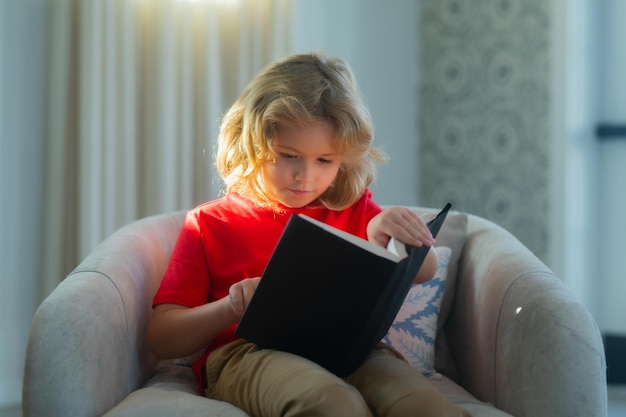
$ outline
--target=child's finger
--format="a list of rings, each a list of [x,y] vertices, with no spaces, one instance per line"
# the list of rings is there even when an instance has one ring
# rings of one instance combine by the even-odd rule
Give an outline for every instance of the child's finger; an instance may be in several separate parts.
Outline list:
[[[435,242],[433,237],[427,226],[419,216],[409,209],[402,211],[400,219],[401,223],[400,225],[402,230],[397,231],[399,234],[398,239],[402,240],[402,236],[407,236],[405,242],[418,246],[426,245],[431,247]]]
[[[231,306],[233,308],[234,312],[238,314],[242,314],[245,308],[243,292],[240,285],[238,283],[232,285],[229,289],[229,294]]]

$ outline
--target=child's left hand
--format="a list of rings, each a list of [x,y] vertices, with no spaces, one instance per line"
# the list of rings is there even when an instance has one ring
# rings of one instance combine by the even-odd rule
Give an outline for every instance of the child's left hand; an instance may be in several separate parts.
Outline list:
[[[395,207],[384,210],[373,218],[368,224],[367,229],[368,240],[382,247],[386,247],[391,237],[393,237],[407,244],[418,247],[425,246],[433,246],[435,241],[430,231],[420,216],[408,208],[404,207]]]
[[[386,247],[391,237],[393,237],[407,244],[419,247],[424,246],[433,247],[435,243],[433,236],[425,223],[420,216],[408,208],[404,207],[392,207],[383,211],[370,220],[367,227],[368,240],[382,247]],[[437,256],[435,250],[429,250],[424,261],[413,282],[417,284],[422,283],[432,278],[435,274],[437,270]]]

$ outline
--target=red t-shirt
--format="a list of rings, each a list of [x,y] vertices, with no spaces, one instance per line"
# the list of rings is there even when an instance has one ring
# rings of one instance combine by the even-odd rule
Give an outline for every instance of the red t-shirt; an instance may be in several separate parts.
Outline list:
[[[261,276],[273,250],[291,214],[304,214],[362,238],[366,239],[366,228],[369,220],[382,210],[372,199],[370,190],[366,190],[363,196],[353,205],[341,212],[322,208],[285,209],[284,213],[259,207],[249,200],[235,193],[231,193],[220,199],[205,203],[188,212],[185,221],[174,248],[165,274],[153,301],[153,306],[166,303],[195,307],[228,296],[230,286],[243,279]],[[235,340],[235,324],[221,334],[209,345],[205,354],[193,366],[194,374],[200,384],[200,371],[209,353],[219,347]]]

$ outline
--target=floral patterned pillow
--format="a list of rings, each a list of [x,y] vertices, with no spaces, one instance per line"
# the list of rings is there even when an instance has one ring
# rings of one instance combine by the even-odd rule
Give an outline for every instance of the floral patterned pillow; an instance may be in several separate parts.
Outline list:
[[[382,340],[401,353],[411,365],[427,376],[436,376],[437,373],[434,368],[435,354],[435,343],[437,332],[437,323],[442,300],[446,284],[447,273],[452,251],[449,247],[439,246],[436,249],[438,257],[438,268],[434,277],[425,283],[413,285],[387,334]]]

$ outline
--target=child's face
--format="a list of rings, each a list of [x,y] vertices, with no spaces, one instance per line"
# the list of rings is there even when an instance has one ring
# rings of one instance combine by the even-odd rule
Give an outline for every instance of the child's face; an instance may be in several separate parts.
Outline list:
[[[331,184],[337,175],[341,162],[332,145],[335,132],[334,126],[330,123],[325,122],[312,126],[297,128],[285,128],[281,127],[277,128],[276,156],[275,161],[266,162],[263,169],[263,182],[266,192],[277,201],[286,207],[295,208],[303,207],[315,201]]]

